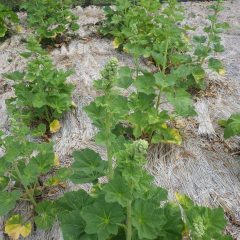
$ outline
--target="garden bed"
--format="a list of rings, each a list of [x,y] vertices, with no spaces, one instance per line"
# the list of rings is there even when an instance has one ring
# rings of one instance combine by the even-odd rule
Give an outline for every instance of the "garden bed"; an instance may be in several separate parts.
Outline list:
[[[223,206],[229,220],[227,231],[236,239],[240,239],[240,164],[236,157],[239,153],[239,138],[224,141],[222,130],[217,124],[218,119],[228,118],[232,113],[240,111],[239,101],[240,97],[240,52],[239,48],[240,36],[239,26],[240,22],[240,7],[237,0],[230,2],[225,2],[225,9],[220,17],[230,23],[231,29],[226,33],[222,35],[223,41],[226,51],[218,56],[222,59],[226,67],[226,76],[220,76],[210,73],[207,80],[209,84],[208,88],[195,97],[195,106],[199,116],[194,119],[185,120],[181,122],[184,141],[182,146],[159,145],[151,147],[149,154],[149,170],[155,177],[156,184],[168,188],[171,198],[175,192],[186,193],[196,202],[208,206]],[[75,69],[75,74],[70,78],[70,82],[76,85],[73,99],[77,106],[76,110],[69,113],[64,118],[61,131],[54,136],[55,149],[59,156],[62,165],[68,165],[71,161],[70,155],[74,149],[83,149],[87,147],[97,150],[104,156],[104,150],[95,144],[92,140],[96,130],[82,108],[92,101],[97,93],[92,89],[93,80],[98,78],[100,71],[108,60],[113,56],[119,59],[120,65],[134,66],[133,60],[129,55],[114,50],[111,40],[99,37],[97,33],[98,23],[105,18],[100,8],[94,7],[88,7],[84,9],[77,7],[73,11],[80,17],[78,21],[81,26],[76,38],[70,42],[68,46],[64,45],[59,49],[52,50],[51,54],[58,67],[64,69],[71,68]],[[7,40],[0,46],[0,74],[24,69],[25,63],[19,55],[24,49],[24,45],[20,40],[30,33],[24,29],[22,34]],[[188,13],[187,21],[197,27],[200,33],[206,21],[206,7],[209,3],[186,3],[185,6]],[[6,81],[0,76],[0,127],[8,131],[8,124],[4,100],[12,95],[11,83]],[[57,224],[50,233],[38,230],[26,239],[40,240],[61,239],[61,234]],[[79,186],[69,184],[67,191],[79,188]],[[19,212],[24,212],[26,206],[19,206]],[[19,13],[23,23],[25,18],[25,13]],[[148,68],[153,67],[146,64],[142,61],[142,65]],[[0,231],[0,239],[5,239]],[[80,187],[88,189],[88,185]]]

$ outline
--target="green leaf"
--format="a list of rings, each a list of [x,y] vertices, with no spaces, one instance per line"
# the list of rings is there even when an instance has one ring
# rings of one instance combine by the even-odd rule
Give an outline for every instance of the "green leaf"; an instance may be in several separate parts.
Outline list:
[[[167,96],[169,102],[174,106],[175,110],[178,115],[186,117],[187,116],[194,116],[196,113],[192,104],[192,102],[191,95],[183,89],[180,88],[180,89],[175,90],[174,92],[170,92]]]
[[[0,216],[4,216],[6,214],[15,207],[16,201],[20,198],[21,194],[21,192],[16,190],[15,191],[9,192],[0,192]]]
[[[44,104],[45,106],[47,102],[46,98],[46,94],[42,92],[40,92],[35,94],[34,94],[32,99],[32,103],[34,108],[40,108],[44,106]]]
[[[107,166],[107,162],[102,160],[99,154],[90,149],[86,149],[82,151],[77,151],[73,152],[74,162],[71,168],[73,171],[73,175],[69,178],[75,183],[89,183],[95,181],[100,177],[104,176],[106,172]]]
[[[209,54],[209,50],[210,52],[209,48],[201,44],[199,44],[195,50],[194,54],[200,58],[204,58],[208,56]]]
[[[217,52],[224,52],[224,46],[222,45],[223,44],[218,43],[214,44],[214,51]]]
[[[58,215],[64,218],[66,212],[76,211],[75,210],[81,211],[83,207],[85,207],[93,203],[93,200],[86,191],[82,190],[77,190],[79,191],[76,191],[65,193],[63,197],[57,200],[55,205],[58,210]]]
[[[205,75],[206,75],[204,69],[200,66],[196,66],[196,67],[192,73],[193,76],[197,84],[201,84],[202,81],[204,81]]]
[[[214,58],[210,58],[208,62],[208,67],[213,70],[219,73],[220,71],[220,70],[224,69],[222,62],[219,60]]]
[[[118,71],[117,86],[127,89],[132,83],[133,80],[132,79],[133,70],[128,67],[120,67]]]
[[[83,190],[78,190],[80,191],[69,192],[64,194],[64,196],[56,201],[55,204],[57,211],[58,218],[60,222],[60,226],[65,240],[97,240],[97,236],[95,235],[90,235],[86,234],[84,230],[86,226],[86,225],[80,214],[82,209],[88,205],[92,205],[94,200],[93,199],[87,192]]]
[[[23,79],[25,75],[25,73],[17,71],[14,72],[6,74],[4,74],[4,78],[5,77],[11,80],[18,81]]]
[[[170,58],[173,64],[182,64],[191,63],[192,61],[192,57],[189,55],[177,54],[175,54],[170,57],[172,58]]]
[[[164,57],[162,53],[157,52],[153,51],[152,54],[152,56],[154,60],[158,65],[163,66],[164,64]]]
[[[229,29],[230,27],[229,23],[225,22],[221,22],[223,23],[218,23],[216,24],[216,28],[225,29]]]
[[[105,193],[105,200],[110,203],[115,202],[119,203],[122,207],[126,207],[128,202],[132,198],[130,189],[127,184],[121,176],[117,175],[114,176],[114,177],[108,184],[104,185],[103,190]]]
[[[8,177],[2,176],[0,176],[0,191],[2,191],[8,186],[9,182],[10,181]]]
[[[177,204],[169,203],[167,203],[163,208],[166,221],[165,223],[159,230],[160,239],[165,240],[182,240],[183,238],[183,233],[185,225],[182,219],[182,217],[181,210]]]
[[[97,199],[96,200],[93,205],[90,205],[84,208],[83,209],[81,213],[82,217],[85,221],[86,223],[86,227],[85,229],[86,233],[91,234],[97,234],[98,236],[98,240],[105,240],[109,239],[109,237],[113,235],[117,235],[119,227],[119,226],[125,218],[121,206],[115,203],[109,203],[105,202],[104,198],[102,197],[101,197]]]
[[[166,189],[159,187],[154,187],[156,186],[152,187],[150,188],[152,189],[148,189],[150,190],[146,192],[145,196],[147,200],[151,200],[152,202],[156,202],[156,204],[160,204],[161,201],[167,201],[168,199],[168,193]]]
[[[132,211],[132,222],[133,226],[137,229],[139,238],[142,239],[156,239],[159,234],[159,227],[163,225],[164,224],[166,220],[162,211],[156,208],[156,205],[149,201],[137,200],[136,200],[133,206]]]
[[[38,228],[39,227],[41,229],[47,230],[51,228],[53,225],[55,221],[57,212],[53,202],[47,201],[42,202],[38,203],[35,209],[37,215],[34,219],[35,222]]]
[[[171,87],[175,85],[178,78],[174,75],[176,74],[171,74],[165,75],[161,72],[157,72],[159,73],[155,73],[154,75],[156,86],[162,90],[162,91],[166,91],[169,87]]]
[[[146,73],[141,76],[140,76],[135,80],[134,84],[139,92],[144,93],[148,95],[155,93],[154,87],[155,81],[153,74],[149,73]]]
[[[205,43],[207,39],[207,37],[205,36],[194,36],[193,38],[194,42],[199,43]]]
[[[233,136],[238,135],[240,134],[240,114],[233,114],[225,123],[224,136],[225,138],[229,138]]]
[[[74,210],[74,211],[66,213],[60,220],[60,224],[63,235],[64,240],[98,240],[97,235],[90,235],[85,233],[85,225],[86,225],[83,219],[82,218],[79,210]]]
[[[43,136],[46,132],[46,125],[42,123],[38,125],[37,128],[32,130],[32,134],[35,136]]]
[[[76,23],[74,23],[70,25],[71,29],[71,30],[76,31],[81,27]]]

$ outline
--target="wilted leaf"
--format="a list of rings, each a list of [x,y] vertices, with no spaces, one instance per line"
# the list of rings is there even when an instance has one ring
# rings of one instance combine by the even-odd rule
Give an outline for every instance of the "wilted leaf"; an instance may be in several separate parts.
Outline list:
[[[7,220],[5,227],[5,231],[12,239],[17,240],[21,237],[20,236],[24,237],[24,238],[28,236],[31,232],[31,227],[32,229],[31,223],[25,223],[20,215],[14,215]]]
[[[154,134],[152,138],[151,142],[155,144],[158,143],[162,142],[163,143],[175,144],[180,145],[182,142],[182,138],[179,131],[177,129],[173,128],[164,128],[163,126],[163,128]]]
[[[55,152],[54,157],[54,164],[55,166],[59,166],[60,164],[59,158],[57,154]]]
[[[55,133],[59,131],[61,127],[61,125],[59,121],[58,120],[54,120],[50,123],[49,128],[50,126],[50,131],[51,133]]]
[[[121,43],[117,37],[115,38],[114,38],[113,42],[113,46],[116,50],[118,48]]]

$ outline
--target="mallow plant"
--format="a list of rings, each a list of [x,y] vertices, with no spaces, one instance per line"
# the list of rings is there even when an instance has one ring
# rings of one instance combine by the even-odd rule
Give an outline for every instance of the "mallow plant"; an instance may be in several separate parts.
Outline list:
[[[27,14],[27,22],[29,27],[33,29],[39,41],[60,41],[66,38],[67,34],[74,31],[78,30],[79,26],[75,21],[79,18],[73,14],[70,9],[72,2],[71,0],[63,0],[59,1],[51,0],[34,0],[30,1],[26,0],[21,6],[22,9],[26,10]]]
[[[147,58],[155,64],[158,72],[166,78],[165,82],[171,82],[172,77],[171,74],[177,75],[177,84],[186,89],[204,89],[206,85],[205,80],[205,71],[203,67],[206,62],[209,68],[221,74],[225,74],[223,65],[218,59],[214,58],[214,53],[224,51],[219,34],[228,27],[227,23],[219,22],[218,17],[219,12],[223,9],[221,5],[221,0],[216,1],[210,8],[209,23],[204,29],[204,35],[194,35],[194,28],[184,23],[185,17],[183,7],[175,0],[168,0],[162,4],[157,0],[139,0],[135,1],[125,0],[116,0],[114,8],[110,7],[105,7],[106,18],[100,31],[104,35],[115,37],[113,43],[115,48],[121,49],[134,57],[136,66],[139,67],[139,58]],[[193,31],[193,37],[188,36],[190,31]]]
[[[64,196],[55,201],[44,201],[43,206],[38,213],[44,217],[50,228],[53,219],[58,219],[63,235],[64,240],[81,240],[94,239],[98,240],[121,239],[133,240],[142,239],[182,239],[186,238],[195,239],[232,239],[222,233],[226,225],[223,209],[219,208],[212,209],[195,205],[188,197],[176,193],[176,202],[169,202],[166,190],[154,184],[154,177],[150,175],[146,169],[147,161],[146,157],[149,143],[144,139],[134,140],[120,135],[116,128],[119,119],[127,117],[126,107],[127,103],[118,92],[118,88],[112,89],[112,82],[116,80],[116,60],[111,60],[101,73],[101,79],[97,80],[94,85],[99,90],[104,91],[104,95],[97,97],[95,101],[85,108],[93,122],[99,129],[95,139],[96,143],[101,144],[106,150],[106,159],[101,158],[100,154],[91,149],[85,149],[73,152],[73,163],[68,170],[68,176],[71,181],[76,184],[91,183],[91,188],[88,192],[81,190],[65,193]],[[107,181],[99,180],[103,177],[107,177]]]
[[[166,143],[171,143],[180,144],[182,139],[179,130],[174,127],[173,123],[175,118],[180,116],[187,117],[195,115],[195,113],[190,95],[184,88],[179,88],[177,83],[178,76],[174,74],[170,74],[171,78],[170,81],[166,80],[164,75],[160,73],[153,73],[140,69],[137,70],[126,67],[118,67],[118,63],[117,59],[112,59],[105,67],[101,74],[101,79],[95,81],[94,86],[97,91],[101,94],[88,106],[84,109],[92,120],[94,125],[98,127],[99,131],[95,138],[97,143],[102,144],[102,140],[108,140],[107,145],[111,146],[113,141],[111,131],[117,135],[129,139],[135,140],[140,139],[144,139],[153,144],[161,142]],[[170,103],[173,107],[173,111],[168,111],[164,106],[166,102]],[[130,93],[123,95],[122,93],[128,89]],[[110,119],[112,125],[109,124]]]
[[[73,104],[71,97],[74,88],[73,84],[67,83],[67,78],[72,74],[71,70],[63,71],[65,70],[58,70],[54,65],[52,60],[44,50],[40,46],[35,38],[30,38],[27,44],[27,52],[21,54],[22,56],[28,59],[26,69],[22,72],[17,71],[12,73],[5,74],[5,77],[14,81],[13,89],[14,87],[15,96],[11,98],[7,101],[9,112],[16,116],[14,117],[23,119],[27,126],[44,128],[48,131],[55,132],[59,129],[60,125],[58,121],[61,116],[70,109]]]
[[[0,3],[0,40],[4,37],[9,33],[14,30],[14,29],[19,21],[19,19],[16,13],[11,10],[11,9],[4,5]]]
[[[0,216],[6,218],[4,230],[12,239],[17,240],[21,236],[25,237],[28,236],[33,228],[33,221],[37,225],[45,226],[46,223],[43,216],[38,213],[43,206],[41,203],[42,199],[47,195],[50,190],[60,183],[65,181],[65,169],[59,167],[59,161],[57,156],[54,152],[52,143],[40,143],[32,140],[34,139],[28,127],[26,127],[20,120],[11,119],[11,132],[7,136],[4,132],[0,132],[0,147],[3,152],[0,158]],[[20,202],[25,202],[25,203],[29,210],[24,215],[19,215],[15,208]],[[55,170],[55,175],[48,174]]]

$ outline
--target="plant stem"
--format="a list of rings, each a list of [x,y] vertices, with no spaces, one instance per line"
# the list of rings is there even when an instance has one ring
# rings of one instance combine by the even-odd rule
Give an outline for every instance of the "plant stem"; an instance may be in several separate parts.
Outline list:
[[[27,195],[28,195],[29,199],[34,206],[35,208],[37,205],[37,204],[33,196],[33,195],[26,185],[23,183],[22,176],[18,168],[17,163],[15,165],[15,170],[17,175],[21,182],[21,183],[23,186],[25,190]]]
[[[169,43],[169,38],[167,38],[166,43],[164,55],[164,59],[162,69],[162,73],[165,75],[167,63],[167,58]],[[159,91],[157,102],[156,107],[157,111],[160,105],[161,91]]]
[[[167,38],[166,43],[164,55],[163,67],[162,71],[164,75],[165,74],[167,63],[167,58],[169,43],[169,38]]]
[[[216,25],[217,19],[214,19],[211,22],[211,27],[210,25],[211,29],[210,32],[208,34],[208,39],[207,46],[206,46],[208,51],[211,50],[210,46],[211,44],[213,35],[215,35],[214,30]],[[212,15],[216,18],[217,18],[219,12],[220,11],[215,9],[214,11],[214,15]],[[203,63],[206,61],[204,60],[208,57],[203,57],[201,60],[200,64],[203,65]],[[219,0],[216,4],[217,9],[219,9],[220,4]]]
[[[107,151],[108,167],[108,176],[109,180],[112,179],[113,175],[113,161],[111,152],[110,147],[109,140],[107,140],[107,145],[106,149],[107,147]]]
[[[111,136],[111,112],[107,112],[106,115],[105,123],[106,135],[106,148],[107,152],[108,168],[108,178],[109,180],[112,179],[113,175],[113,159],[111,147],[111,140],[110,142]],[[107,97],[107,102],[111,99],[108,92],[106,93]]]
[[[160,105],[161,91],[159,89],[159,92],[157,100],[156,109],[158,110]]]
[[[136,79],[138,77],[139,73],[139,57],[135,56],[134,57],[134,62],[136,69]]]
[[[126,240],[131,240],[132,238],[132,216],[131,218],[132,212],[132,205],[131,207],[132,202],[133,201],[129,200],[127,206],[127,235]]]

